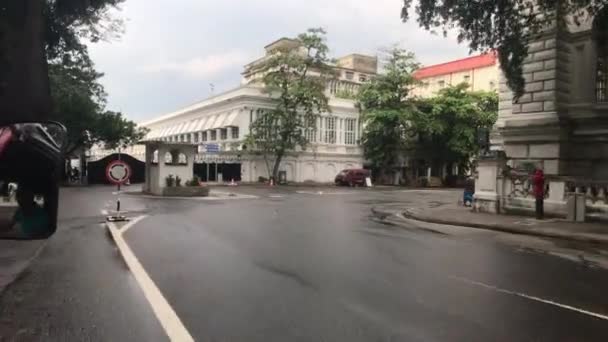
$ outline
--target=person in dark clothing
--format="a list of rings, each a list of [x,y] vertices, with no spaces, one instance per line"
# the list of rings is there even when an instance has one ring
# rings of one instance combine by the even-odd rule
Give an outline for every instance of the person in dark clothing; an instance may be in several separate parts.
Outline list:
[[[532,177],[533,185],[533,190],[535,198],[536,204],[536,218],[540,220],[544,219],[544,189],[545,177],[541,168],[537,168],[534,173]]]

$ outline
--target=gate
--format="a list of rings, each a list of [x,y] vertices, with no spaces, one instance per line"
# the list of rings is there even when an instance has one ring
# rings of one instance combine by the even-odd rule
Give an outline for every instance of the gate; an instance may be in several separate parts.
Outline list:
[[[96,161],[87,163],[87,178],[89,184],[111,184],[106,178],[106,169],[109,163],[115,160],[118,160],[118,154],[114,153]],[[145,180],[145,163],[125,153],[121,153],[120,156],[122,161],[129,165],[131,172],[130,183],[143,183]]]

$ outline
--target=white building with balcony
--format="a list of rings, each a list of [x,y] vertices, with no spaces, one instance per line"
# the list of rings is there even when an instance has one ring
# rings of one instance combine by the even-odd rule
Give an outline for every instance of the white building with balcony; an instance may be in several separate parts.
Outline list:
[[[261,177],[268,178],[269,172],[263,157],[248,150],[244,142],[249,133],[250,125],[265,111],[273,108],[273,101],[254,80],[256,76],[245,72],[240,86],[197,103],[139,124],[151,130],[145,140],[157,140],[169,142],[187,142],[200,145],[200,149],[194,164],[194,173],[206,181],[229,181],[233,179],[248,182],[255,182]],[[340,170],[348,168],[361,168],[363,163],[362,149],[359,145],[361,130],[359,112],[351,95],[355,93],[360,85],[377,73],[377,57],[353,54],[338,59],[335,66],[338,76],[335,80],[330,81],[326,89],[332,113],[322,113],[317,119],[316,130],[309,132],[307,137],[310,142],[306,150],[293,151],[284,157],[279,170],[285,171],[287,180],[293,182],[331,182]],[[276,47],[295,43],[291,39],[281,38],[265,47],[266,56]],[[143,147],[135,147],[130,152],[134,157],[143,158]]]

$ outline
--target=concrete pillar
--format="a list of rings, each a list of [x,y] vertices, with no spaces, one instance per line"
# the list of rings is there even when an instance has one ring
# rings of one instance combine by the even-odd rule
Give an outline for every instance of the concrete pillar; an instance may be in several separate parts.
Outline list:
[[[495,213],[500,213],[500,197],[503,192],[501,178],[502,171],[506,165],[505,157],[499,156],[493,158],[481,159],[478,162],[477,171],[478,169],[478,176],[475,181],[474,210],[482,212]]]
[[[232,136],[232,132],[233,128],[231,127],[227,127],[227,140],[233,140]]]

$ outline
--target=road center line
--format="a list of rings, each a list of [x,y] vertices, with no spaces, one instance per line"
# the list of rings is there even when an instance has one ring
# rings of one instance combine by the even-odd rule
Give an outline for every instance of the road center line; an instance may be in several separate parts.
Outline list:
[[[157,318],[171,341],[181,341],[188,342],[194,340],[161,292],[147,273],[122,236],[126,230],[147,216],[143,215],[135,218],[120,229],[112,222],[107,222],[108,227],[123,257],[152,308]]]
[[[545,299],[542,298],[504,289],[491,285],[476,281],[460,277],[454,276],[449,276],[448,278],[459,281],[464,282],[469,284],[486,288],[498,292],[516,296],[539,302],[559,307],[565,309],[573,311],[586,315],[590,316],[604,320],[608,320],[608,316],[601,314],[578,308],[568,305]]]

